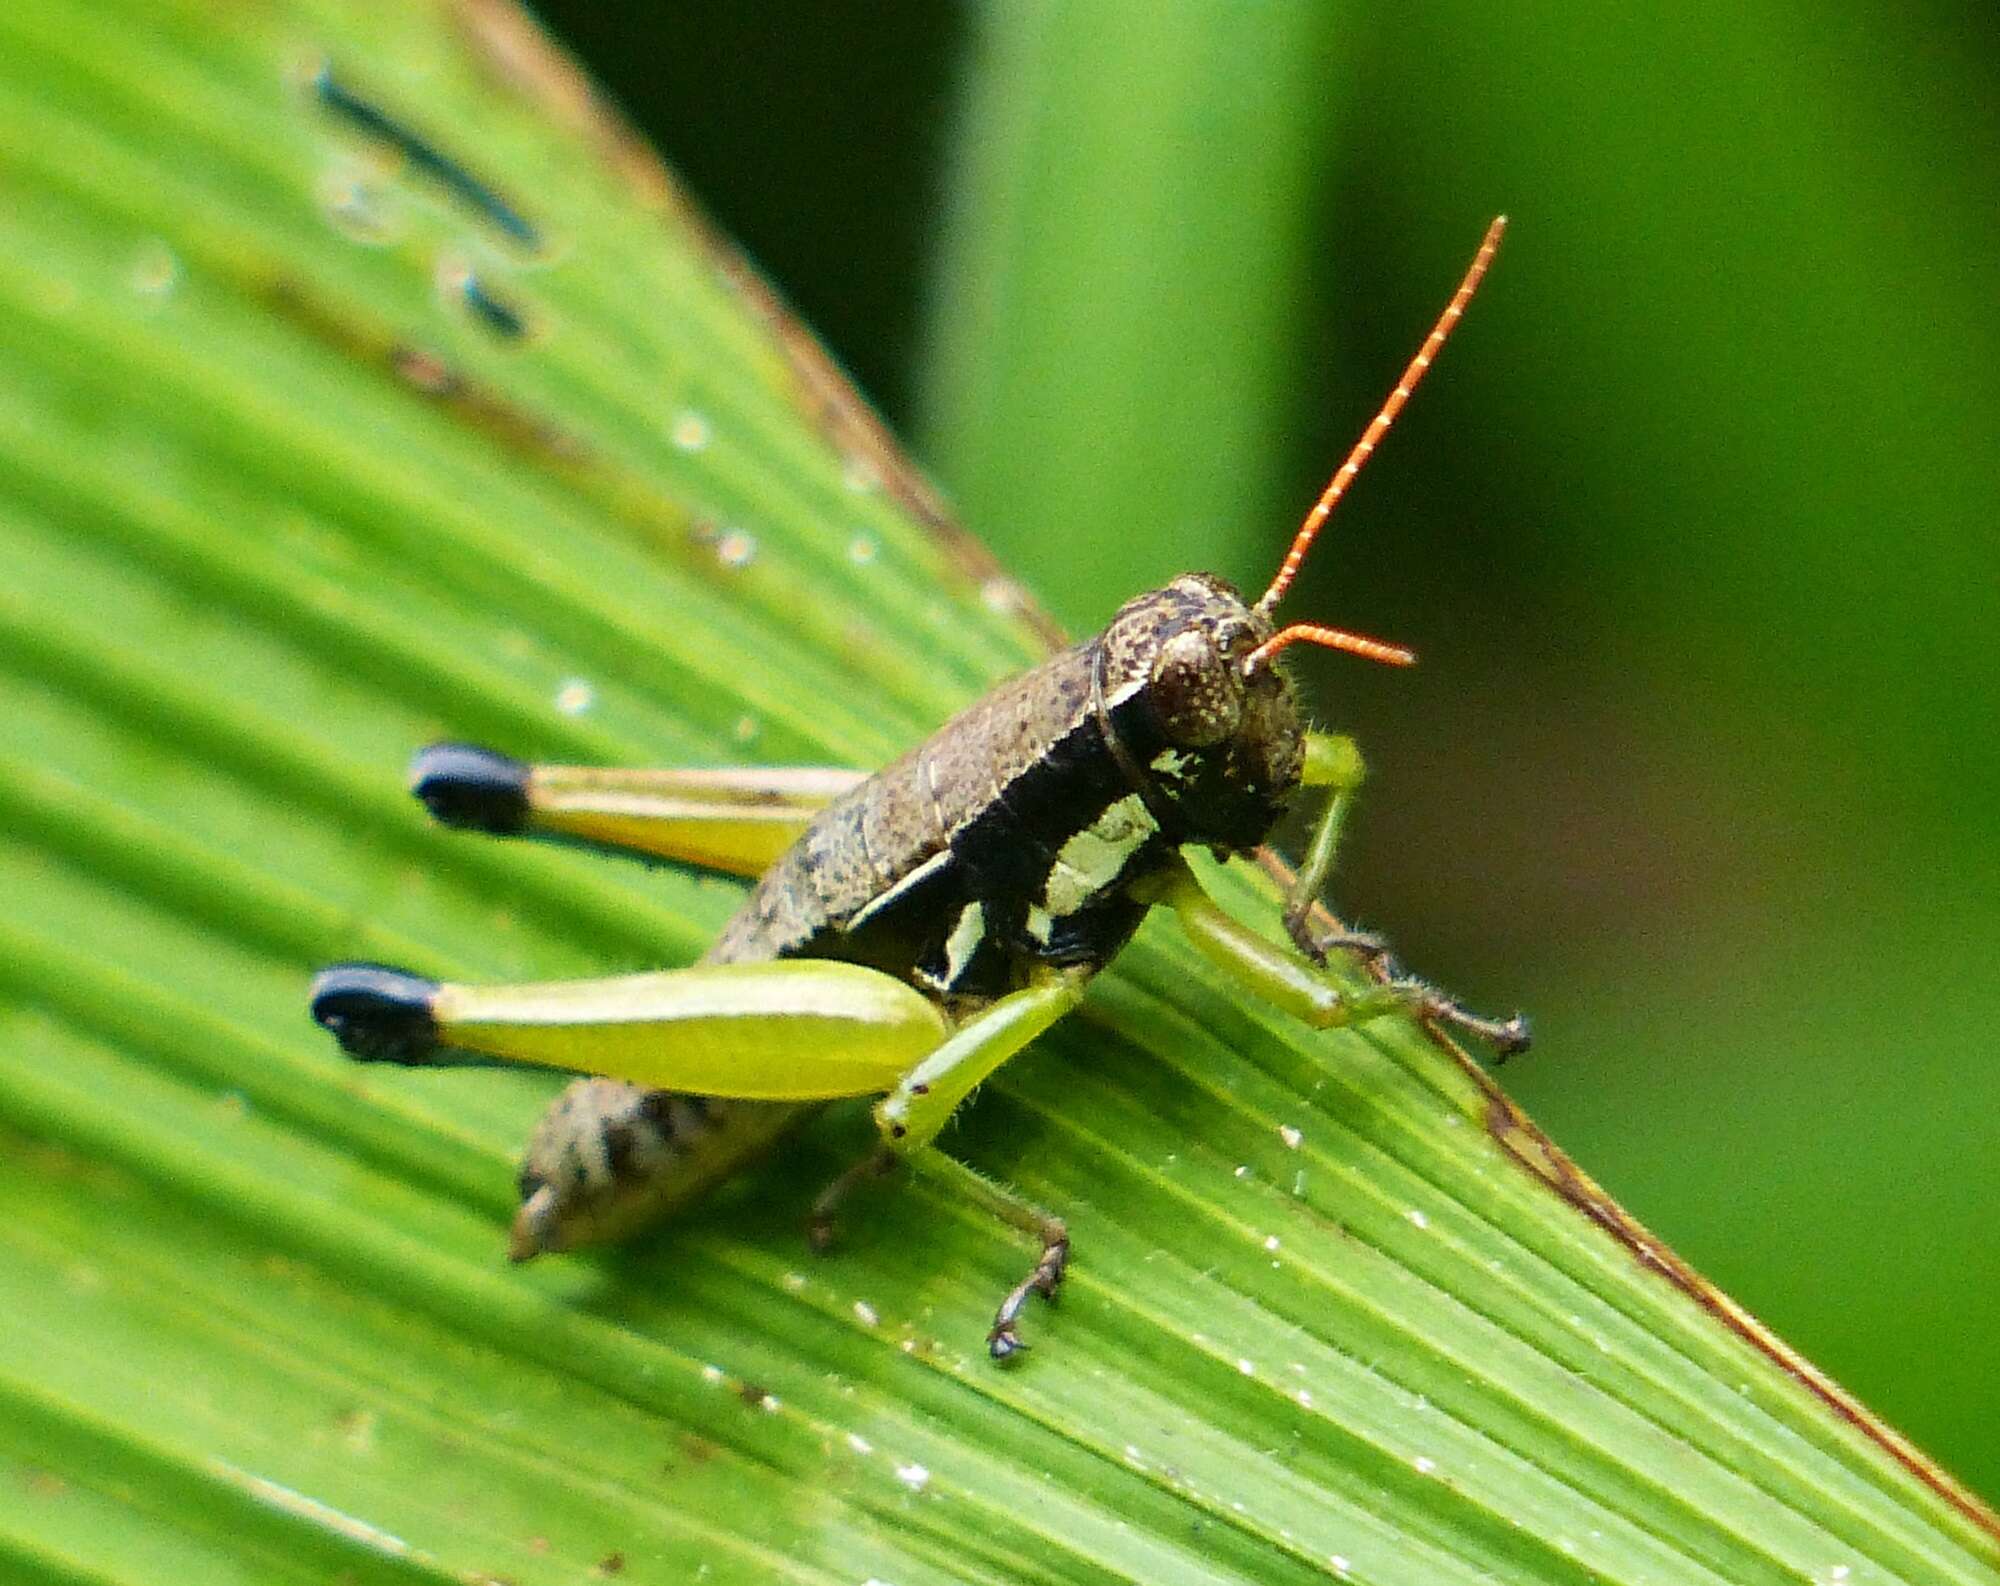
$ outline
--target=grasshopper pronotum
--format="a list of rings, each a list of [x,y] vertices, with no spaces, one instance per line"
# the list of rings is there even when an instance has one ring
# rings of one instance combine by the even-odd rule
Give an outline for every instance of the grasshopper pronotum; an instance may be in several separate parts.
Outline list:
[[[1125,604],[1102,633],[997,688],[875,775],[812,769],[638,771],[526,765],[490,750],[446,743],[418,755],[413,789],[442,823],[478,831],[578,838],[760,878],[698,967],[608,979],[500,986],[447,985],[375,964],[336,964],[316,978],[311,1011],[355,1057],[423,1065],[496,1060],[582,1073],[541,1122],[526,1152],[511,1250],[516,1259],[618,1237],[694,1197],[832,1098],[878,1094],[879,1149],[828,1188],[812,1210],[815,1243],[826,1242],[835,1205],[852,1182],[904,1159],[943,1174],[1041,1243],[1036,1266],[1001,1302],[987,1341],[996,1360],[1022,1349],[1016,1321],[1030,1294],[1053,1295],[1069,1258],[1065,1223],[941,1156],[933,1141],[972,1088],[1073,1007],[1155,904],[1172,908],[1195,945],[1249,991],[1319,1029],[1406,1011],[1476,1034],[1505,1055],[1528,1044],[1523,1020],[1482,1020],[1423,982],[1390,972],[1364,992],[1340,991],[1320,970],[1332,950],[1387,961],[1377,939],[1321,933],[1309,913],[1328,874],[1362,762],[1348,739],[1308,731],[1275,658],[1298,642],[1408,665],[1409,651],[1339,630],[1272,618],[1316,535],[1459,319],[1497,248],[1505,217],[1494,220],[1455,294],[1390,396],[1307,516],[1271,584],[1253,604],[1211,575],[1189,574]],[[1327,795],[1284,915],[1300,957],[1271,946],[1211,901],[1180,853],[1189,844],[1228,854],[1258,848],[1301,787]]]

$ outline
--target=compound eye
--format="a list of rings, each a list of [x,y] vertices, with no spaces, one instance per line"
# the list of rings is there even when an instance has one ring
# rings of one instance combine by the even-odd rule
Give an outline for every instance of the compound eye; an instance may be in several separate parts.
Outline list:
[[[1223,741],[1236,731],[1242,712],[1242,687],[1234,669],[1224,661],[1209,638],[1197,629],[1186,629],[1165,641],[1153,668],[1151,700],[1166,736],[1177,745],[1200,749]]]

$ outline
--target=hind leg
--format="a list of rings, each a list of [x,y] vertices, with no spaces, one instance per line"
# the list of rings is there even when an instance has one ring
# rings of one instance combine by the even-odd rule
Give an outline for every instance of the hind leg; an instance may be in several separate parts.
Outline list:
[[[820,809],[861,780],[864,774],[843,769],[803,767],[684,769],[633,769],[528,764],[488,748],[443,742],[420,751],[410,768],[411,791],[443,826],[495,835],[546,837],[686,863],[735,875],[759,876],[790,846]]]

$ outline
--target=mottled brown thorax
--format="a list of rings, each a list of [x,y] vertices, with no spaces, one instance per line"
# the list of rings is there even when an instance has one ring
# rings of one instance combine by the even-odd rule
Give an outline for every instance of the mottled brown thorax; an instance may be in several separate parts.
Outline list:
[[[1194,574],[1126,604],[1103,633],[993,690],[913,750],[829,806],[759,883],[707,956],[711,962],[822,955],[866,963],[945,996],[979,1001],[1014,989],[1037,963],[1100,968],[1128,940],[1144,911],[1131,887],[1189,842],[1231,852],[1262,842],[1297,781],[1303,750],[1300,724],[1289,691],[1274,673],[1245,676],[1243,658],[1270,633],[1270,624],[1221,581]]]

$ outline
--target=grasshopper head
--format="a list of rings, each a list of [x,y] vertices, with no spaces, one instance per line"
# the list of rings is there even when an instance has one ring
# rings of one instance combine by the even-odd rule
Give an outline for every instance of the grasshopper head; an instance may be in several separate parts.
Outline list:
[[[1262,841],[1298,782],[1304,755],[1304,724],[1289,684],[1274,667],[1250,664],[1259,647],[1273,637],[1273,625],[1226,582],[1209,574],[1189,574],[1126,604],[1103,634],[1102,693],[1109,724],[1132,770],[1145,781],[1151,800],[1186,840],[1230,850],[1253,847]]]
[[[1265,839],[1301,778],[1306,727],[1290,684],[1272,661],[1289,644],[1309,639],[1384,660],[1406,663],[1414,657],[1397,647],[1327,629],[1277,628],[1265,603],[1250,604],[1228,582],[1209,574],[1188,574],[1121,607],[1100,640],[1099,687],[1108,726],[1123,762],[1179,839],[1230,851],[1255,847]]]

